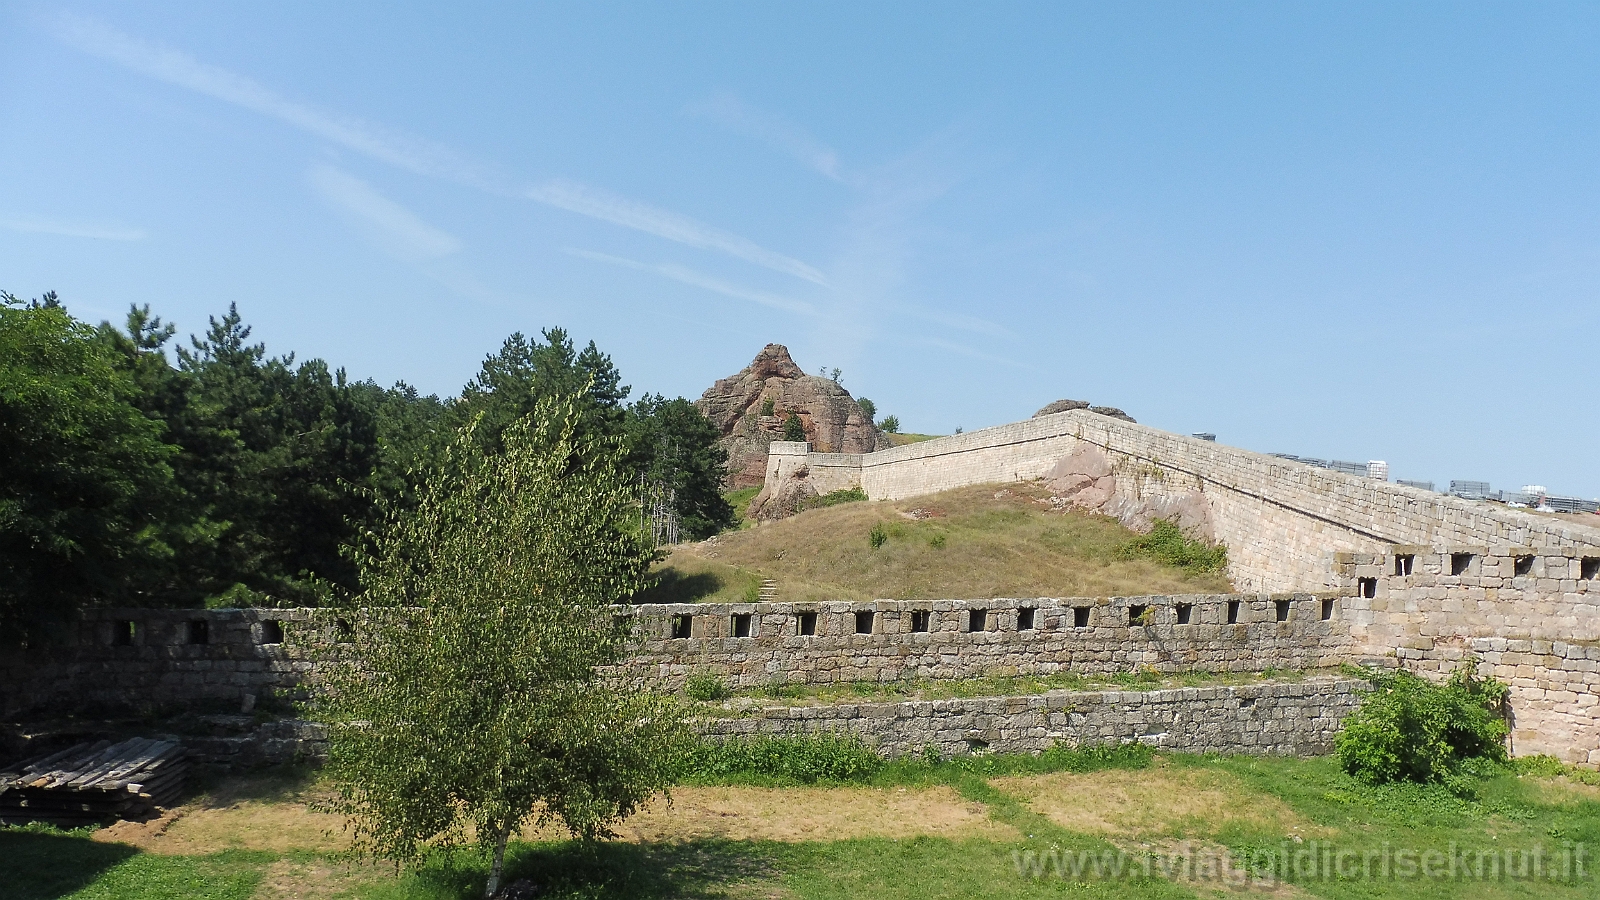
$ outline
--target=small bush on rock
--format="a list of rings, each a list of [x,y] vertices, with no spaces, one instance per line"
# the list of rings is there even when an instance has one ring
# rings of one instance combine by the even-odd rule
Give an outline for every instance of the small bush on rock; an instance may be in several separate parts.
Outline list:
[[[1406,781],[1421,783],[1438,782],[1452,787],[1462,773],[1463,764],[1472,759],[1504,764],[1507,757],[1503,743],[1508,730],[1501,709],[1508,688],[1494,679],[1479,679],[1463,668],[1441,686],[1405,671],[1374,675],[1374,688],[1357,711],[1347,718],[1335,744],[1341,765],[1350,775],[1372,784]]]

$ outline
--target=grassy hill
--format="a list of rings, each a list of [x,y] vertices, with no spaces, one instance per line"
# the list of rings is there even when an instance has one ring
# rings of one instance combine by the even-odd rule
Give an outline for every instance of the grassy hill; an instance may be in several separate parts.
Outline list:
[[[762,578],[777,582],[777,601],[1102,596],[1230,591],[1231,585],[1223,574],[1198,572],[1119,552],[1138,536],[1111,519],[1074,510],[1052,511],[1042,486],[1022,483],[969,487],[936,495],[895,502],[855,502],[807,511],[785,520],[720,535],[708,541],[676,547],[653,571],[655,583],[637,598],[639,602],[731,602],[756,600]],[[874,529],[883,537],[879,547],[872,544]]]
[[[915,443],[930,441],[943,435],[935,435],[911,433],[888,433],[886,435],[891,445],[897,447]]]

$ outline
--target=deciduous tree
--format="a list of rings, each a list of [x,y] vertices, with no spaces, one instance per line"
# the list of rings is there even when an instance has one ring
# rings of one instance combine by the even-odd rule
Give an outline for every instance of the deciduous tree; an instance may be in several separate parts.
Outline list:
[[[487,895],[497,888],[508,838],[529,823],[559,822],[583,839],[594,839],[669,784],[675,759],[690,735],[675,702],[607,670],[622,659],[631,637],[611,606],[633,595],[652,556],[639,537],[636,488],[618,439],[584,433],[581,396],[539,400],[530,416],[507,423],[500,433],[500,452],[488,452],[471,425],[463,429],[420,491],[415,508],[398,510],[361,564],[364,593],[355,598],[356,642],[335,663],[313,709],[329,726],[328,774],[337,794],[328,807],[351,818],[358,852],[407,862],[473,842],[493,860]]]

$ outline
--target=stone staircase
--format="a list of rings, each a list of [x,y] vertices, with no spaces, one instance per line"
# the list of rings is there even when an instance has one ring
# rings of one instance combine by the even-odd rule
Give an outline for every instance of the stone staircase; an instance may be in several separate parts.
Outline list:
[[[759,602],[772,602],[776,600],[777,592],[777,582],[771,578],[762,580],[759,592]]]

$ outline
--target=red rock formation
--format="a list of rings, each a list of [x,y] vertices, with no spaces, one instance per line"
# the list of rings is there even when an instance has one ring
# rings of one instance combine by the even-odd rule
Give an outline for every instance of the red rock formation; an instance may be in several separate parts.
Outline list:
[[[728,452],[728,487],[734,489],[761,485],[764,481],[768,447],[773,440],[783,440],[784,424],[790,412],[798,417],[814,452],[866,453],[890,447],[886,437],[878,431],[847,390],[831,379],[807,375],[794,363],[784,345],[768,344],[745,369],[733,376],[719,380],[695,404],[722,432],[721,443]],[[767,400],[771,400],[771,414],[763,415]]]

